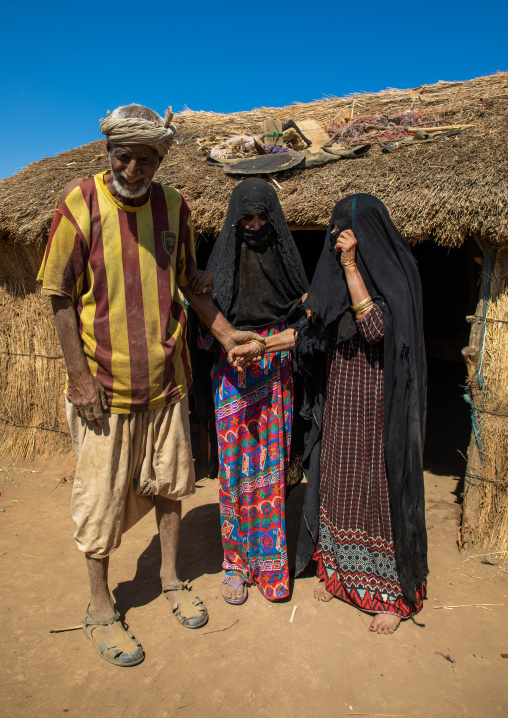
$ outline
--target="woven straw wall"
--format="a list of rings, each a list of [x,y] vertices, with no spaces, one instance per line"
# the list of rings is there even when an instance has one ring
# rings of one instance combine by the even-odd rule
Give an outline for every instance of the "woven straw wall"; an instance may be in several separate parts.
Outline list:
[[[7,451],[14,457],[33,459],[35,455],[68,448],[70,444],[65,417],[63,394],[65,378],[65,369],[50,307],[48,300],[42,298],[40,288],[35,287],[35,275],[41,259],[41,250],[33,246],[12,246],[7,243],[1,243],[2,279],[0,286],[0,450]]]
[[[469,455],[470,459],[466,476],[466,490],[462,534],[463,540],[490,551],[499,551],[499,558],[508,559],[508,250],[498,251],[492,275],[490,295],[486,306],[483,344],[480,340],[479,362],[477,372],[469,382],[472,397],[474,401],[473,419],[478,427],[478,440],[473,433]]]

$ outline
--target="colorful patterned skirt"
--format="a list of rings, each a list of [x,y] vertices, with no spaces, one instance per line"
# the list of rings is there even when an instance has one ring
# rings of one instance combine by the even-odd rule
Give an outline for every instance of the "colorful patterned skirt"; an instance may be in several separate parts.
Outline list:
[[[289,592],[288,563],[285,530],[285,475],[289,465],[293,401],[292,355],[287,351],[267,355],[241,374],[231,367],[223,350],[212,371],[212,375],[219,453],[219,462],[221,530],[224,552],[223,568],[228,572],[240,573],[248,584],[255,583],[266,599],[274,600],[286,597]],[[263,337],[285,330],[285,324],[257,332]]]

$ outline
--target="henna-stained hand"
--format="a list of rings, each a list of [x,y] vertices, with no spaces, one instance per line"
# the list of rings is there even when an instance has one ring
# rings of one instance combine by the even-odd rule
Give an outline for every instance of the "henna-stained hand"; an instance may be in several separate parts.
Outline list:
[[[356,264],[355,260],[356,252],[357,240],[351,228],[346,230],[342,231],[336,241],[335,248],[335,252],[340,253],[340,260],[343,267],[345,268]]]

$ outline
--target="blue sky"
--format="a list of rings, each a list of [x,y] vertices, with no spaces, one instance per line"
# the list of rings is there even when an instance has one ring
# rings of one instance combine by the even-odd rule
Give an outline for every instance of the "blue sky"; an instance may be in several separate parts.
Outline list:
[[[12,2],[1,11],[2,41],[0,45],[0,138],[0,178],[12,175],[27,164],[100,138],[99,119],[120,104],[137,101],[163,113],[169,103],[176,112],[184,108],[228,112],[263,106],[277,106],[355,92],[383,90],[388,87],[408,88],[440,80],[463,80],[508,69],[506,30],[508,23],[508,2],[496,0],[483,4],[464,2],[385,4],[368,0],[356,3],[304,3],[298,0],[270,5],[258,3],[146,2],[76,3],[43,2]]]

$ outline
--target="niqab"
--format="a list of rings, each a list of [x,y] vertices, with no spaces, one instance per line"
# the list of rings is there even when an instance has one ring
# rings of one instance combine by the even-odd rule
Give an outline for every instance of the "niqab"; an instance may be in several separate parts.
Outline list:
[[[214,300],[228,320],[235,326],[244,329],[258,329],[269,326],[288,318],[309,286],[298,250],[288,227],[277,195],[273,187],[264,180],[256,178],[249,178],[237,184],[232,193],[225,222],[217,240],[207,265],[207,271],[214,275]],[[265,213],[271,230],[268,236],[242,231],[239,222],[243,217],[261,212]]]

